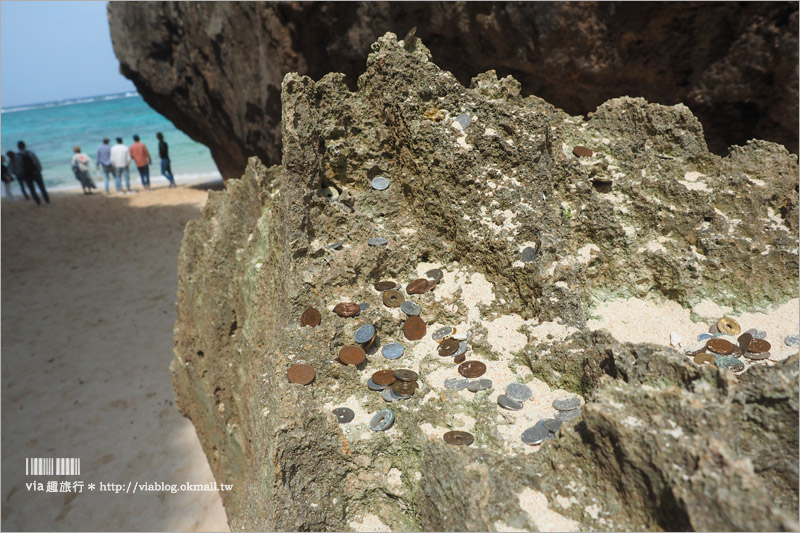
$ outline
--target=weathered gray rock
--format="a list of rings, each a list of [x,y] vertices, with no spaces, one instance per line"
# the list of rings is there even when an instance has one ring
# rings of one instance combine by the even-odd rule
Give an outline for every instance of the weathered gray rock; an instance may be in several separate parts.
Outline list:
[[[387,31],[402,33],[417,25],[417,35],[429,44],[438,62],[465,84],[476,74],[492,68],[521,80],[524,95],[535,94],[573,114],[588,113],[610,98],[629,95],[664,104],[686,103],[701,120],[713,151],[723,153],[730,144],[742,144],[755,137],[781,143],[797,153],[798,48],[797,3],[702,3],[424,2],[302,2],[280,3],[252,2],[112,2],[108,5],[111,35],[122,73],[133,81],[146,101],[191,137],[208,146],[224,178],[240,178],[249,156],[255,155],[268,164],[280,163],[280,83],[287,72],[297,72],[318,79],[330,71],[344,72],[352,90],[372,41]]]
[[[696,367],[675,350],[647,345],[623,345],[585,327],[585,314],[594,296],[655,294],[688,304],[705,297],[737,309],[752,309],[797,296],[797,158],[778,145],[755,140],[723,159],[707,152],[698,120],[682,105],[667,107],[625,97],[604,103],[589,122],[570,116],[537,97],[521,98],[519,82],[490,72],[477,76],[469,89],[430,61],[430,53],[420,41],[408,51],[392,33],[375,42],[356,92],[349,91],[341,74],[328,74],[318,81],[291,73],[283,81],[283,161],[268,169],[252,158],[242,179],[229,183],[226,193],[212,193],[200,220],[189,223],[181,253],[175,357],[171,369],[181,411],[192,419],[217,479],[235,487],[222,495],[232,529],[344,530],[375,527],[377,518],[393,530],[537,530],[549,515],[532,503],[542,498],[573,527],[584,529],[769,530],[797,528],[798,358],[736,376],[715,367]],[[495,405],[504,388],[500,366],[524,381],[533,376],[586,398],[580,418],[565,422],[556,439],[532,453],[510,429],[521,423]],[[458,376],[450,358],[439,357],[429,336],[438,326],[459,324],[469,318],[471,357],[487,362],[494,389],[475,393],[448,390],[436,380]],[[412,344],[402,339],[402,313],[386,310],[372,284],[382,278],[407,283],[437,265],[446,276],[434,290],[415,298],[429,327],[427,340]],[[394,404],[396,424],[386,433],[371,433],[365,423],[386,404],[365,383],[376,369],[404,367],[418,371],[421,386],[413,398]],[[407,353],[397,362],[384,360],[375,347],[361,370],[335,362],[339,347],[349,343],[362,318],[375,326],[379,342],[403,341]],[[492,330],[533,318],[568,331],[561,342],[528,337],[514,350],[493,341]],[[299,361],[314,365],[316,382],[304,387],[287,383],[286,369]],[[341,300],[371,303],[361,318],[344,320],[329,310]],[[467,429],[476,436],[472,447],[447,446],[439,434],[449,429]],[[299,327],[299,316],[310,305],[323,312],[318,328]],[[342,405],[355,410],[355,420],[341,427],[329,410]],[[379,174],[392,180],[390,189],[374,192],[369,182]],[[529,245],[537,249],[535,261],[522,263],[519,252]],[[369,247],[366,241],[378,232],[389,240],[387,246]],[[571,155],[576,144],[595,151],[588,159]],[[334,202],[318,193],[327,186],[342,192]],[[466,131],[455,120],[464,111],[472,116]],[[344,240],[340,251],[325,247]],[[507,338],[523,334],[511,326]]]

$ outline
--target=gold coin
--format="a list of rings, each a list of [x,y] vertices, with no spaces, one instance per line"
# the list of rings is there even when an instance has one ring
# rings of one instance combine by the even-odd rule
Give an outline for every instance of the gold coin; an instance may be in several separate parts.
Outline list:
[[[741,331],[740,325],[734,320],[730,318],[724,317],[719,320],[716,325],[719,332],[734,336],[738,335]]]
[[[713,355],[706,353],[702,353],[694,356],[694,362],[699,365],[710,363],[712,364],[715,363],[716,359]]]

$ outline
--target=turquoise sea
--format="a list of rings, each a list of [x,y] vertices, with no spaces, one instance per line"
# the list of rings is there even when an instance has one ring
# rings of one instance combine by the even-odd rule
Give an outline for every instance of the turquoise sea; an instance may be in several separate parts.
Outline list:
[[[80,188],[70,166],[74,146],[79,146],[96,164],[96,152],[104,137],[109,137],[113,146],[116,137],[122,137],[125,144],[129,146],[133,143],[132,135],[138,134],[149,149],[154,163],[149,167],[153,186],[167,185],[167,181],[160,173],[156,133],[162,132],[169,147],[172,169],[178,183],[199,177],[219,177],[218,171],[207,147],[190,139],[168,120],[149,107],[137,93],[123,93],[4,109],[0,110],[0,146],[4,155],[8,150],[17,151],[17,141],[23,140],[29,149],[36,153],[43,167],[43,176],[48,189]],[[131,167],[131,182],[140,185],[138,174],[133,163]],[[18,194],[15,183],[14,192]]]

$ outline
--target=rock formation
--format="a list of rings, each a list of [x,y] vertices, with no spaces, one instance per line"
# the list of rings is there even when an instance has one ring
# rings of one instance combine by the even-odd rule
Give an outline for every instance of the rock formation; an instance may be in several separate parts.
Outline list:
[[[568,114],[537,97],[522,98],[519,81],[489,72],[474,77],[469,88],[435,65],[425,45],[387,33],[374,44],[355,92],[347,87],[344,74],[330,73],[316,81],[292,72],[282,81],[282,164],[268,168],[252,157],[242,178],[210,197],[201,219],[189,222],[180,256],[175,358],[170,365],[181,411],[193,421],[216,478],[235,487],[222,495],[232,530],[566,530],[786,530],[798,528],[798,357],[750,363],[740,375],[712,365],[700,366],[670,348],[622,343],[585,325],[592,303],[600,298],[648,295],[676,300],[687,306],[706,298],[739,309],[760,308],[796,297],[798,289],[797,158],[781,146],[759,140],[735,148],[725,159],[708,152],[700,123],[683,104],[668,107],[625,96],[602,104],[589,121]],[[484,361],[495,388],[475,393],[443,388],[445,378],[459,377],[452,358],[438,356],[430,333],[443,325],[470,332],[468,359]],[[443,281],[426,294],[405,297],[419,304],[429,333],[413,343],[403,338],[403,313],[384,306],[373,283],[389,279],[404,285],[435,266],[445,270]],[[566,394],[582,396],[582,416],[565,422],[557,437],[534,448],[520,442],[520,433],[538,419],[552,415],[551,401]],[[419,373],[419,390],[408,400],[387,404],[365,384],[381,368],[409,368]],[[374,324],[378,339],[359,368],[336,362],[337,354],[363,322]],[[513,380],[532,386],[535,396],[517,413],[498,408],[496,397]],[[313,365],[317,379],[306,386],[288,383],[286,370],[296,362]],[[388,406],[397,418],[388,432],[369,431],[371,415]],[[451,446],[441,436],[450,429],[467,430],[476,436],[472,446]],[[330,310],[339,302],[369,303],[357,318],[341,318]],[[300,315],[310,305],[323,314],[319,327],[300,327]],[[407,352],[396,362],[381,357],[381,345],[402,342]],[[344,405],[355,411],[354,421],[340,425],[330,410]],[[370,181],[379,174],[390,181],[385,191],[371,189]],[[575,146],[589,147],[592,155],[574,156]],[[367,245],[374,236],[387,238],[386,246]]]
[[[781,143],[796,154],[798,123],[798,8],[796,3],[680,3],[406,2],[194,2],[110,2],[109,11],[111,35],[122,73],[133,81],[146,102],[194,139],[208,146],[224,178],[240,178],[249,156],[255,155],[268,164],[280,164],[280,85],[285,73],[296,72],[318,79],[330,71],[343,72],[352,90],[372,42],[386,31],[403,32],[418,26],[417,36],[428,43],[439,64],[464,84],[480,72],[495,68],[502,76],[511,74],[522,83],[522,95],[534,94],[573,114],[587,114],[608,99],[628,95],[667,105],[685,103],[702,122],[711,150],[723,155],[728,146],[759,138]]]

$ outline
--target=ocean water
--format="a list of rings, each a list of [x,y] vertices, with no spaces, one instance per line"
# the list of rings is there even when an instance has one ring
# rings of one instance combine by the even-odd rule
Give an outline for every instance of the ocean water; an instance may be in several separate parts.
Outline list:
[[[162,132],[169,147],[172,170],[177,182],[200,177],[219,177],[219,173],[207,147],[190,139],[168,120],[149,107],[137,93],[123,93],[52,103],[4,109],[0,111],[0,146],[4,155],[8,150],[17,151],[17,141],[24,140],[28,149],[36,153],[43,167],[43,176],[48,189],[81,188],[70,167],[74,147],[78,146],[96,163],[96,152],[104,137],[108,137],[113,145],[116,137],[122,137],[125,144],[129,146],[133,143],[132,136],[137,133],[150,152],[153,163],[150,167],[152,185],[168,184],[166,178],[161,177],[156,132]],[[132,185],[141,183],[133,161],[130,166]],[[16,183],[13,191],[18,194]]]

